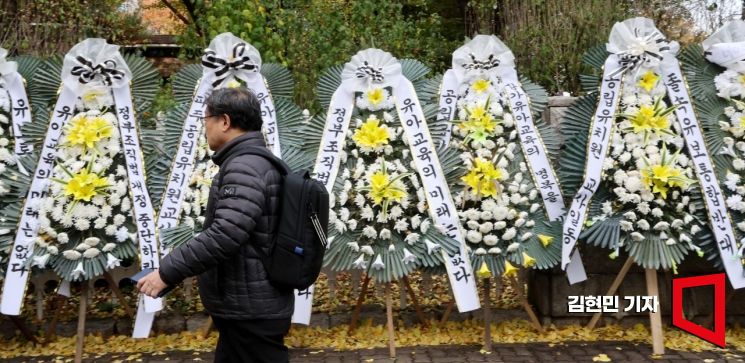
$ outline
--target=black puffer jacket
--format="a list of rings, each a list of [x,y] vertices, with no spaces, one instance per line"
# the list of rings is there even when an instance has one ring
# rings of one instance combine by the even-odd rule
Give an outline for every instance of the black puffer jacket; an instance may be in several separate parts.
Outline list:
[[[170,285],[174,285],[191,276],[199,275],[199,289],[203,305],[211,315],[228,319],[282,319],[292,317],[294,303],[292,290],[274,288],[268,280],[265,269],[255,252],[254,247],[264,248],[267,253],[271,238],[277,229],[281,175],[269,161],[257,155],[240,155],[233,158],[225,165],[221,164],[241,145],[266,146],[261,132],[248,132],[224,145],[213,157],[213,161],[219,166],[223,175],[221,186],[217,175],[213,180],[208,202],[203,231],[197,236],[175,249],[162,259],[159,270],[162,280]]]

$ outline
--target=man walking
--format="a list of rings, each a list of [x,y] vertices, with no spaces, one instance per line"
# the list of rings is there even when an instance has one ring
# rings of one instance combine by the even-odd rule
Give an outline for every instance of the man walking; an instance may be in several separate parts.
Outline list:
[[[160,268],[138,281],[138,289],[146,295],[154,297],[167,286],[174,286],[188,277],[198,275],[199,289],[203,305],[211,316],[219,333],[215,357],[215,362],[288,362],[288,352],[284,344],[284,336],[288,333],[294,305],[292,290],[274,287],[268,279],[266,271],[255,249],[262,248],[267,253],[277,228],[282,177],[279,171],[267,160],[260,156],[241,153],[231,157],[240,147],[253,146],[266,147],[261,130],[262,122],[259,101],[247,88],[241,87],[216,89],[206,101],[205,131],[209,147],[216,152],[212,158],[221,170],[213,180],[206,209],[203,232],[166,255],[160,263]]]

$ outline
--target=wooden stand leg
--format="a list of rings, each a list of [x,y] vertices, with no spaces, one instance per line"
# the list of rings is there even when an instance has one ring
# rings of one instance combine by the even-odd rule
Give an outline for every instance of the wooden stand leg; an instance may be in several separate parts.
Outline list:
[[[543,332],[543,328],[531,306],[527,300],[527,298],[524,292],[522,282],[517,278],[513,276],[511,280],[514,285],[515,290],[522,305],[524,309],[528,315],[535,329],[539,331],[539,332]]]
[[[389,340],[389,352],[391,358],[396,358],[395,341],[392,311],[391,283],[386,283],[385,292],[386,306],[387,324],[387,328]]]
[[[78,321],[76,341],[75,358],[74,363],[81,363],[82,361],[83,349],[85,333],[85,325],[87,309],[88,297],[88,293],[89,289],[87,281],[83,281],[80,300]]]
[[[451,298],[442,317],[439,324],[443,324],[448,321],[450,313],[451,313],[455,305],[455,301],[454,297],[451,297]]]
[[[36,310],[36,321],[39,322],[43,321],[44,315],[44,292],[41,284],[37,284],[35,300]]]
[[[615,295],[620,285],[625,278],[628,272],[634,261],[632,257],[629,256],[616,277],[612,283],[605,296],[611,296]],[[594,329],[602,314],[603,313],[599,312],[594,314],[587,326],[587,328],[591,330]]]
[[[8,316],[8,317],[20,331],[24,336],[25,338],[34,343],[38,344],[39,341],[32,331],[28,327],[22,319],[18,316]]]
[[[135,317],[135,313],[132,309],[126,302],[125,298],[118,285],[108,271],[103,274],[105,279],[108,283],[111,289],[114,293],[119,303],[124,309],[127,314],[131,317]]]
[[[210,316],[208,316],[208,319],[204,326],[202,327],[202,331],[201,333],[202,335],[205,339],[209,337],[213,324],[213,322]]]
[[[650,325],[652,334],[653,348],[653,353],[657,355],[661,355],[665,353],[664,346],[664,339],[661,318],[661,309],[659,305],[659,296],[657,276],[657,272],[653,269],[646,269],[645,273],[647,288],[647,295],[657,297],[658,303],[653,312],[650,312]]]
[[[423,312],[416,296],[409,282],[408,278],[405,275],[402,279],[404,286],[408,293],[408,295],[411,301],[412,305],[414,305],[417,316],[422,325],[426,327],[428,326],[428,323],[424,316]]]
[[[49,310],[55,312],[55,313],[51,314],[52,318],[47,327],[45,334],[44,340],[45,344],[50,342],[56,335],[56,327],[60,314],[56,313],[57,312],[60,311],[67,301],[68,298],[66,296],[57,294],[54,299],[53,304],[53,308]]]
[[[357,327],[358,322],[362,304],[364,302],[370,281],[370,276],[366,275],[364,280],[363,285],[358,298],[357,303],[353,312],[349,328],[350,335]]]
[[[491,282],[491,278],[487,278],[483,280],[483,290],[484,296],[483,300],[484,304],[483,306],[484,316],[484,344],[483,349],[488,352],[491,352],[492,348],[491,327],[491,315],[490,298]]]

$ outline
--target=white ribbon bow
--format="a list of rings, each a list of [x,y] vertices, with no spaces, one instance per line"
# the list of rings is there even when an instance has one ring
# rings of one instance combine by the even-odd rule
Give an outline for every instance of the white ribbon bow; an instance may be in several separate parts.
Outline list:
[[[477,35],[470,41],[456,50],[453,54],[452,68],[459,83],[475,78],[493,78],[500,75],[503,70],[515,68],[514,55],[511,51],[500,39],[493,35]]]
[[[642,17],[638,17],[616,23],[611,30],[609,41],[606,45],[606,51],[619,57],[619,68],[610,76],[615,76],[626,71],[634,70],[638,71],[642,68],[654,68],[666,59],[673,59],[679,49],[678,42],[666,40],[664,36],[655,26],[653,20]]]
[[[62,69],[62,79],[65,86],[73,90],[77,90],[84,85],[101,85],[116,88],[127,86],[132,78],[132,73],[119,51],[119,46],[106,43],[105,39],[95,38],[89,38],[75,45],[65,56]]]
[[[745,72],[745,21],[737,19],[728,22],[702,42],[706,58],[710,61],[726,68],[731,69],[737,72]]]
[[[225,86],[232,80],[238,78],[248,82],[249,78],[259,73],[262,64],[262,60],[260,54],[257,49],[240,38],[228,32],[217,36],[211,41],[202,58],[203,72],[204,77],[211,73],[213,78],[212,87],[218,87]]]
[[[6,49],[0,47],[0,78],[5,76],[16,72],[18,67],[16,62],[12,61],[7,61],[6,59],[8,52]]]
[[[389,53],[376,48],[372,48],[360,51],[345,65],[341,74],[342,81],[348,91],[355,92],[364,91],[374,86],[382,88],[397,85],[399,78],[402,74],[402,69],[398,60]]]

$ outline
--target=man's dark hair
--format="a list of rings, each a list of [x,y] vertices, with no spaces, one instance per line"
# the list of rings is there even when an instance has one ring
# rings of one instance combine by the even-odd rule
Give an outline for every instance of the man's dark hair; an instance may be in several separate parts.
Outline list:
[[[225,114],[230,117],[231,127],[235,127],[245,131],[257,131],[261,129],[262,123],[260,103],[256,96],[250,90],[243,86],[235,88],[223,88],[214,90],[206,101],[207,112],[212,115],[220,115]]]

